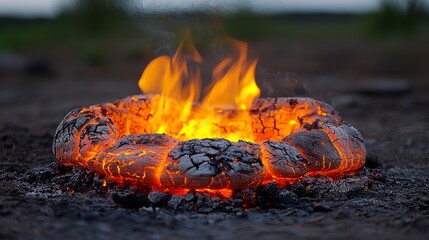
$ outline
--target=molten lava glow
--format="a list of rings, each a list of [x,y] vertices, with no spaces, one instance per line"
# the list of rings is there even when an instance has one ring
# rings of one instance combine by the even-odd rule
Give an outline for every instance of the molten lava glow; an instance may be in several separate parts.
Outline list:
[[[203,59],[193,46],[188,53],[183,53],[183,47],[179,48],[173,57],[161,56],[150,62],[144,71],[138,85],[145,94],[160,94],[151,112],[152,118],[148,120],[153,133],[164,133],[182,140],[209,138],[224,138],[234,142],[241,140],[255,142],[248,110],[255,98],[259,97],[260,91],[255,80],[255,74],[256,60],[248,60],[247,55],[247,44],[234,40],[233,44],[237,53],[222,60],[214,69],[212,73],[212,83],[208,92],[199,105],[194,104],[199,100],[201,89],[201,82],[199,66]],[[235,109],[233,116],[226,117],[223,113],[224,109]],[[228,127],[228,131],[223,130]]]

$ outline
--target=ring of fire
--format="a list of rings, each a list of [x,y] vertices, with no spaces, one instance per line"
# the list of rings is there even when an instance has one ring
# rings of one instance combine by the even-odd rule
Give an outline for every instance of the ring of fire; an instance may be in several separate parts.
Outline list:
[[[313,174],[335,175],[361,168],[364,164],[366,152],[362,136],[356,129],[344,122],[330,105],[308,98],[259,98],[260,92],[254,77],[256,60],[247,60],[247,44],[233,41],[238,56],[225,58],[212,70],[213,82],[203,101],[198,101],[201,85],[199,65],[203,60],[193,46],[188,54],[184,54],[181,47],[173,57],[165,56],[158,57],[148,64],[139,82],[139,86],[145,94],[128,97],[114,102],[73,110],[65,117],[56,130],[53,146],[54,155],[62,164],[82,166],[116,181],[132,180],[139,184],[162,190],[183,193],[191,189],[209,191],[220,191],[226,195],[235,189],[243,189],[274,181],[282,184],[296,180],[303,176]]]
[[[198,139],[181,141],[165,134],[158,134],[151,132],[151,127],[147,124],[151,116],[151,110],[161,98],[157,95],[136,95],[113,102],[74,110],[69,113],[60,124],[55,134],[53,150],[56,157],[62,164],[82,166],[116,180],[132,179],[141,184],[166,190],[208,189],[212,190],[227,189],[242,189],[273,181],[281,183],[294,181],[307,174],[318,174],[331,175],[359,169],[364,165],[366,152],[362,136],[356,129],[341,120],[332,107],[322,102],[308,98],[265,98],[256,99],[249,110],[253,134],[257,143],[241,141],[235,142],[220,138]],[[239,110],[225,109],[220,113],[224,118],[218,126],[221,132],[235,131],[236,127],[227,120],[238,114]]]

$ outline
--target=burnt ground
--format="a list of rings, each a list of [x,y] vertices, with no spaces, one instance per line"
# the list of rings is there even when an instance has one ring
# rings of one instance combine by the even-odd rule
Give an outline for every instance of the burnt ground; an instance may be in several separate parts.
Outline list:
[[[364,47],[359,48],[353,43],[312,45],[312,50],[301,43],[289,43],[286,47],[282,41],[255,43],[254,48],[260,57],[260,71],[258,80],[264,91],[264,95],[287,96],[307,95],[324,100],[334,105],[344,119],[362,132],[365,138],[368,154],[366,167],[354,176],[347,176],[334,182],[322,177],[305,179],[300,183],[280,189],[270,185],[255,190],[260,197],[254,200],[250,208],[241,207],[240,197],[247,194],[237,192],[235,200],[212,199],[206,202],[208,198],[200,194],[189,194],[183,197],[171,197],[167,203],[154,203],[143,193],[135,194],[135,189],[110,185],[106,188],[101,188],[101,180],[79,169],[63,168],[57,165],[51,150],[53,134],[57,125],[65,114],[73,108],[108,101],[138,93],[136,81],[142,67],[134,63],[87,69],[72,61],[64,60],[54,55],[32,61],[32,56],[21,56],[30,66],[2,72],[8,81],[1,81],[0,96],[0,239],[66,239],[77,238],[166,239],[189,238],[224,239],[240,238],[253,239],[330,239],[334,238],[365,239],[427,239],[429,232],[429,91],[426,76],[427,70],[415,65],[415,55],[400,56],[382,55],[374,64]],[[387,71],[384,66],[399,56],[405,64],[394,65],[392,71]],[[345,48],[345,54],[331,56],[329,48]],[[282,68],[308,75],[277,74]],[[379,80],[373,78],[397,76],[404,80]],[[278,56],[274,51],[284,51],[287,56]],[[335,67],[330,59],[335,59],[341,66]],[[352,62],[359,58],[364,59],[360,64]],[[71,183],[76,192],[70,192]],[[415,50],[418,57],[423,54]]]

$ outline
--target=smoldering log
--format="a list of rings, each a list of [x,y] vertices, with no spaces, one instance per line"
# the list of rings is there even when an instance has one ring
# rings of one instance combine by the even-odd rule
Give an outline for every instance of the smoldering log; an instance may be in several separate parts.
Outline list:
[[[308,131],[303,131],[292,134],[283,139],[283,141],[293,146],[297,149],[301,156],[309,161],[308,168],[309,171],[327,171],[339,168],[341,162],[341,158],[339,154],[326,133],[320,130],[315,129]]]
[[[117,129],[113,123],[110,117],[107,116],[107,112],[114,112],[117,110],[115,105],[107,104],[102,106],[96,106],[85,109],[74,109],[64,118],[57,128],[54,138],[53,151],[57,159],[64,164],[86,166],[86,161],[105,149],[114,144],[119,134]]]
[[[113,145],[120,138],[126,135],[147,133],[146,124],[149,114],[149,109],[145,108],[149,105],[150,97],[141,95],[129,97],[118,101],[114,104],[110,103],[101,104],[72,110],[60,123],[54,136],[53,151],[58,160],[64,164],[73,165],[73,164],[87,167],[86,162],[92,158],[96,158],[99,153]]]
[[[343,122],[337,127],[330,124],[323,125],[320,130],[324,131],[329,136],[332,143],[334,145],[341,157],[341,162],[339,168],[342,171],[346,171],[358,169],[363,167],[365,163],[366,153],[365,145],[361,133],[347,123]]]
[[[250,112],[252,119],[252,128],[257,141],[270,140],[280,140],[298,130],[305,124],[316,122],[338,125],[340,118],[333,108],[327,104],[310,98],[262,98],[254,100]]]
[[[121,178],[129,178],[139,180],[146,185],[152,185],[150,186],[160,185],[156,175],[159,168],[166,158],[169,151],[175,146],[176,146],[178,141],[168,135],[162,134],[141,134],[139,135],[135,135],[125,136],[117,141],[113,146],[100,153],[97,159],[89,160],[88,162],[88,166],[98,172],[103,172],[113,177]]]
[[[263,154],[263,161],[267,169],[272,176],[278,178],[296,178],[304,175],[308,171],[307,166],[308,161],[302,157],[296,148],[283,142],[267,140],[261,143]]]

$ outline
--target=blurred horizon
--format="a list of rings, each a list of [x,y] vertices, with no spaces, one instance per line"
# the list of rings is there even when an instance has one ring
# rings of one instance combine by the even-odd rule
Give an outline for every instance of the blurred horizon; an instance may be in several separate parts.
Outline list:
[[[311,1],[289,0],[271,0],[260,2],[252,0],[242,0],[233,2],[225,0],[217,0],[213,1],[205,0],[186,0],[182,1],[160,0],[147,0],[145,1],[133,0],[118,2],[125,7],[127,12],[150,13],[175,13],[198,12],[213,12],[219,14],[235,13],[243,10],[258,14],[305,13],[347,13],[354,14],[365,13],[375,11],[383,5],[384,0],[353,0],[349,1],[337,0],[315,0]],[[14,0],[0,0],[0,17],[35,18],[51,18],[56,17],[61,14],[63,10],[70,7],[77,0],[42,0],[36,1]],[[419,0],[418,2],[426,8],[429,4],[429,0]],[[408,0],[392,0],[401,5],[406,5]],[[106,4],[112,4],[112,1],[105,1]]]
[[[0,76],[0,107],[4,108],[0,118],[16,120],[18,115],[22,121],[32,122],[35,116],[42,120],[62,117],[69,108],[113,100],[127,95],[140,93],[137,82],[148,63],[157,56],[174,53],[177,46],[187,37],[191,37],[196,47],[204,58],[201,74],[203,80],[211,79],[211,69],[229,53],[226,39],[232,38],[247,42],[249,46],[249,56],[258,58],[255,75],[263,96],[308,96],[334,104],[350,102],[351,94],[367,92],[377,95],[404,96],[414,91],[424,95],[429,91],[427,60],[429,55],[429,16],[427,6],[428,0],[365,0],[357,1],[323,0],[304,1],[292,0],[268,0],[262,4],[249,0],[240,0],[228,5],[226,0],[212,1],[185,0],[180,3],[163,0],[140,1],[134,0],[51,0],[30,1],[15,0],[0,0]]]

